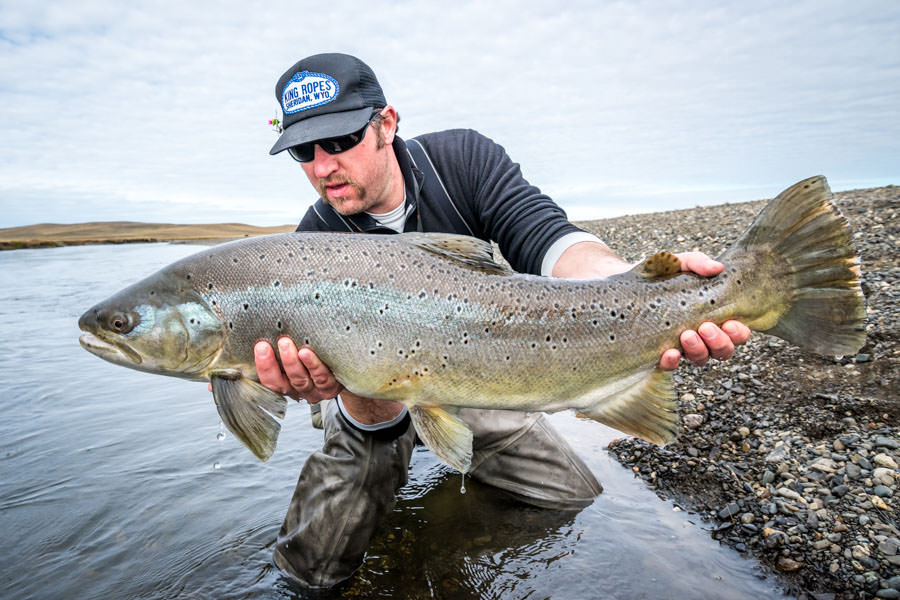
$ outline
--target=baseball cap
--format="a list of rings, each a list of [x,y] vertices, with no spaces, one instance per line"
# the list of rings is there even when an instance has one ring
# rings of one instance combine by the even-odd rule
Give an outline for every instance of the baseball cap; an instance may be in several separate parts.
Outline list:
[[[296,63],[281,76],[275,86],[275,95],[283,111],[282,133],[269,153],[274,155],[292,146],[312,141],[345,135],[360,130],[370,120],[373,109],[384,107],[386,103],[382,89],[370,67],[356,57],[338,53],[324,53],[305,58]]]

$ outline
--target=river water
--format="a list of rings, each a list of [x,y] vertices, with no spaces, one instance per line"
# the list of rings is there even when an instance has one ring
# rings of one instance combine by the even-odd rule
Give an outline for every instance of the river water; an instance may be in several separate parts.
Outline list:
[[[77,317],[97,301],[198,248],[184,245],[139,244],[118,246],[87,246],[0,252],[0,523],[0,598],[193,598],[305,598],[304,593],[281,575],[271,560],[272,546],[305,458],[321,445],[321,432],[310,425],[307,406],[291,402],[276,452],[268,463],[261,463],[223,428],[205,384],[143,373],[109,364],[83,350],[78,343]],[[601,480],[606,490],[591,506],[576,514],[527,508],[467,479],[464,494],[460,494],[460,477],[420,447],[414,453],[408,486],[403,489],[396,509],[372,543],[364,567],[333,597],[560,599],[595,598],[763,598],[783,596],[773,579],[765,578],[755,562],[712,540],[703,522],[660,499],[606,453],[607,442],[622,434],[561,412],[550,417]]]

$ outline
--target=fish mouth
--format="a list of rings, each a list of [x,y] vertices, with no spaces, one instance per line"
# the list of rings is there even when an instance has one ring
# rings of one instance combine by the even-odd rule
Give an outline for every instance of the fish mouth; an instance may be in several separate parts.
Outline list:
[[[139,354],[125,344],[115,342],[102,339],[91,333],[86,332],[79,335],[79,342],[84,349],[104,359],[114,363],[129,364],[142,364],[142,358]]]

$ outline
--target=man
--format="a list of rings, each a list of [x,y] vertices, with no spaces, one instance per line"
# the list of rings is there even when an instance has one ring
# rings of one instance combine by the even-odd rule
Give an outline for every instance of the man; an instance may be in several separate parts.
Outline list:
[[[393,234],[404,231],[464,233],[496,242],[515,270],[556,277],[598,278],[631,268],[598,239],[569,223],[561,209],[525,179],[500,146],[474,131],[458,130],[422,135],[407,144],[396,135],[399,115],[386,101],[373,71],[357,58],[341,54],[321,54],[302,59],[283,74],[276,85],[276,97],[282,106],[284,130],[270,153],[288,152],[300,165],[321,198],[303,217],[298,230],[343,231]],[[254,357],[261,382],[273,390],[313,404],[322,402],[326,445],[305,463],[274,551],[277,566],[309,587],[330,587],[349,577],[359,567],[372,534],[395,504],[395,493],[405,482],[415,434],[403,404],[362,398],[343,388],[310,348],[297,348],[291,339],[278,340],[278,358],[268,342],[257,343]],[[541,414],[465,409],[458,415],[474,429],[472,477],[533,505],[578,510],[587,505],[603,490],[589,470]],[[750,329],[734,321],[720,328],[709,322],[680,336],[686,357],[697,363],[731,357],[735,345],[747,341]],[[680,255],[683,269],[709,276],[722,271],[722,265],[697,252]],[[674,369],[680,360],[680,351],[670,348],[659,361],[663,368]]]

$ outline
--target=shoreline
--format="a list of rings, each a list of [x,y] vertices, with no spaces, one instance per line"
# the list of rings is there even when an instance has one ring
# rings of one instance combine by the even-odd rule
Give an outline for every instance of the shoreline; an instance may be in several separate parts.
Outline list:
[[[681,428],[675,441],[663,448],[625,436],[609,444],[609,453],[663,499],[698,517],[713,538],[756,560],[796,598],[837,599],[900,598],[900,351],[900,191],[900,187],[889,187],[835,193],[835,201],[852,226],[854,242],[861,258],[861,282],[867,305],[867,341],[855,356],[825,357],[804,352],[779,339],[757,333],[728,360],[699,367],[684,363],[675,375]],[[631,262],[660,250],[680,251],[701,250],[713,256],[728,247],[752,220],[764,201],[601,220],[583,224]]]
[[[47,248],[80,245],[99,244],[156,243],[162,242],[212,244],[244,237],[295,231],[296,225],[263,227],[234,223],[183,225],[179,224],[118,221],[114,222],[92,222],[72,224],[55,224],[49,223],[10,228],[0,229],[0,251],[35,248]]]

